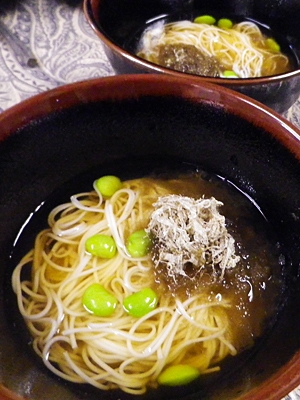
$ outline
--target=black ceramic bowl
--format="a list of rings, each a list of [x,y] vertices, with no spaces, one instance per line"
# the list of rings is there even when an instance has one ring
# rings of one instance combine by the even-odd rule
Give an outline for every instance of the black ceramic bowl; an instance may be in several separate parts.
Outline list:
[[[281,113],[287,110],[298,98],[300,94],[300,30],[298,24],[300,20],[300,2],[296,0],[268,0],[264,1],[258,0],[195,0],[192,11],[181,13],[182,3],[190,4],[192,0],[154,0],[145,4],[145,0],[85,0],[84,5],[86,17],[103,44],[107,56],[117,74],[128,73],[161,73],[186,78],[193,82],[212,82],[236,90],[253,98]],[[295,69],[290,72],[275,76],[250,79],[230,79],[206,77],[184,74],[143,60],[135,55],[135,42],[132,38],[140,36],[139,31],[145,27],[145,22],[159,16],[176,14],[182,18],[200,15],[205,13],[226,17],[234,15],[253,19],[268,27],[284,41],[286,48],[292,48],[295,57]]]
[[[300,132],[276,113],[234,91],[210,84],[199,85],[162,75],[126,75],[72,84],[41,94],[15,106],[0,115],[0,360],[0,398],[38,400],[118,400],[162,400],[166,398],[192,400],[280,400],[300,383],[300,286],[299,275],[300,247]],[[285,249],[287,260],[287,291],[275,325],[250,352],[236,358],[229,368],[224,365],[217,379],[213,378],[168,392],[156,390],[139,397],[130,396],[118,391],[104,392],[85,385],[67,383],[50,373],[34,355],[28,339],[28,333],[21,320],[10,284],[11,274],[17,260],[32,243],[32,234],[40,229],[39,223],[33,224],[29,235],[15,242],[18,233],[30,214],[50,196],[53,201],[58,201],[57,193],[67,201],[77,188],[79,178],[91,170],[88,181],[103,174],[116,173],[123,178],[143,175],[166,164],[173,165],[175,161],[195,166],[226,178],[254,200],[269,221]],[[46,218],[47,202],[38,212]]]

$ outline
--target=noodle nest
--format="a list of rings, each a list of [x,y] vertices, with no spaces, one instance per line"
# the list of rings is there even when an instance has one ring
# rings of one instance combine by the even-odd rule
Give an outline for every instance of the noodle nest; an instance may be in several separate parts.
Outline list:
[[[222,70],[232,70],[239,78],[246,78],[266,76],[287,72],[290,69],[288,57],[281,52],[273,51],[266,46],[266,38],[255,23],[248,21],[235,24],[231,29],[223,29],[213,25],[196,23],[189,21],[183,21],[165,24],[160,21],[144,32],[137,55],[151,62],[158,64],[160,47],[164,46],[177,44],[190,45],[194,46],[206,56],[213,57],[220,63],[221,67],[220,75],[222,76]]]
[[[118,388],[133,394],[142,394],[150,387],[156,387],[158,377],[167,366],[182,364],[191,365],[204,374],[217,370],[219,361],[229,354],[235,355],[236,351],[232,343],[228,318],[229,303],[222,299],[199,293],[183,299],[160,293],[158,307],[139,319],[127,314],[122,305],[124,298],[145,288],[153,281],[151,256],[132,258],[127,254],[125,244],[126,237],[133,228],[145,227],[152,210],[152,204],[167,191],[163,187],[141,180],[125,181],[122,187],[108,200],[104,200],[97,190],[72,196],[70,202],[57,207],[49,214],[49,227],[38,234],[34,247],[21,261],[14,271],[12,279],[13,288],[17,296],[19,308],[33,337],[33,348],[51,371],[63,379],[79,383],[87,383],[104,390]],[[119,300],[114,313],[108,317],[99,317],[88,312],[82,305],[82,296],[86,289],[94,283],[99,283]],[[102,259],[85,252],[85,240],[96,233],[111,235],[115,239],[118,251],[113,259]]]

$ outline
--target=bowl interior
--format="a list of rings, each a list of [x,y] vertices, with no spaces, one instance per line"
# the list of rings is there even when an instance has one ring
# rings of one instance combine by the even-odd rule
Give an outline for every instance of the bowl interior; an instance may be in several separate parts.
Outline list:
[[[142,0],[115,0],[111,1],[107,0],[95,0],[90,2],[95,24],[113,43],[130,52],[136,49],[132,44],[137,38],[145,27],[145,22],[164,15],[171,15],[174,20],[174,14],[179,16],[180,19],[189,18],[208,13],[216,16],[229,18],[234,16],[238,19],[245,17],[250,18],[269,27],[283,45],[285,49],[292,48],[296,58],[295,68],[299,68],[300,48],[300,35],[297,23],[300,17],[300,4],[295,0],[291,0],[283,2],[269,0],[263,3],[258,0],[252,0],[240,1],[232,0],[222,1],[214,0],[210,1],[206,0],[194,0],[193,6],[190,2],[175,0],[155,0],[145,7]]]
[[[297,22],[300,17],[300,3],[296,0],[277,1],[268,0],[262,3],[258,0],[248,0],[244,1],[232,0],[221,1],[217,0],[154,0],[145,7],[142,0],[84,0],[84,11],[88,21],[102,42],[104,50],[112,66],[117,74],[158,73],[186,79],[196,82],[203,81],[221,85],[239,92],[261,102],[279,113],[284,113],[298,100],[300,91],[300,70],[299,66],[300,54],[300,36]],[[290,56],[291,64],[295,68],[290,71],[282,74],[253,78],[226,78],[203,76],[185,73],[150,62],[136,56],[136,48],[143,30],[155,20],[174,20],[178,15],[180,19],[188,19],[208,13],[217,17],[230,18],[237,20],[251,19],[263,27],[263,31],[272,32],[272,36],[278,41],[286,54]]]
[[[298,271],[300,256],[300,164],[300,152],[299,133],[277,115],[237,93],[211,85],[193,85],[167,77],[143,75],[117,77],[84,82],[57,89],[31,99],[2,114],[0,118],[1,137],[0,150],[0,261],[1,265],[0,298],[0,381],[3,386],[25,398],[40,400],[47,393],[47,400],[112,399],[128,399],[133,397],[119,392],[100,392],[84,385],[75,385],[64,382],[48,372],[33,354],[24,325],[17,312],[15,300],[10,288],[10,279],[15,260],[25,248],[31,245],[33,236],[41,227],[39,218],[34,222],[32,230],[14,246],[17,235],[27,218],[47,199],[40,215],[46,215],[49,207],[62,198],[66,200],[77,190],[78,182],[84,186],[101,174],[115,173],[125,178],[147,174],[154,170],[185,163],[226,178],[255,201],[271,224],[285,250],[287,261],[287,280],[288,290],[285,294],[283,308],[273,329],[258,342],[255,351],[245,352],[232,363],[225,364],[217,378],[211,377],[181,389],[149,391],[142,399],[163,399],[167,397],[193,400],[236,399],[279,399],[300,382],[300,377],[296,373],[300,365],[300,324],[294,324],[300,316],[300,297]]]
[[[224,11],[215,11],[211,14],[217,19],[226,17],[237,22],[247,21],[255,23],[265,35],[274,38],[280,45],[283,53],[289,56],[292,70],[296,70],[300,67],[299,52],[293,41],[288,38],[279,31],[275,31],[265,24],[253,19],[252,17],[242,16],[228,13],[224,14]],[[192,21],[200,14],[196,9],[189,12],[178,12],[170,14],[163,14],[149,20],[132,35],[125,39],[122,48],[132,54],[137,54],[140,49],[140,40],[145,30],[153,28],[159,23],[167,24],[168,23],[175,22],[188,19]],[[205,10],[204,9],[203,13],[210,12]]]

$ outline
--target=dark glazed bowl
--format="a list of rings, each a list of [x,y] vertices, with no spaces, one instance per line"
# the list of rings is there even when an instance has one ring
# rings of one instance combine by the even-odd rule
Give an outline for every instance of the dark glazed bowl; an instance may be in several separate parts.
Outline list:
[[[199,15],[207,12],[213,15],[237,15],[252,18],[270,27],[274,32],[278,32],[287,39],[287,44],[293,48],[298,64],[293,71],[281,75],[250,79],[230,79],[203,77],[186,74],[156,65],[135,56],[133,48],[127,43],[147,21],[160,15],[177,13],[182,2],[190,4],[191,0],[152,0],[146,3],[142,0],[84,0],[85,15],[92,27],[102,42],[107,56],[117,74],[142,73],[161,73],[184,78],[196,83],[207,82],[218,84],[236,90],[261,102],[280,113],[286,111],[298,98],[300,94],[300,31],[299,27],[300,15],[300,2],[296,0],[224,0],[194,0],[193,12]],[[189,16],[190,11],[185,14]]]
[[[279,400],[300,384],[300,283],[299,272],[300,250],[300,132],[276,113],[234,91],[210,84],[199,85],[162,75],[125,75],[77,83],[58,88],[32,98],[8,110],[0,115],[0,358],[0,399],[95,400],[162,400],[166,398],[192,400]],[[27,332],[21,321],[10,286],[11,273],[14,266],[11,256],[15,238],[30,214],[49,196],[59,189],[67,200],[78,183],[77,178],[87,171],[94,171],[97,175],[118,172],[122,178],[149,173],[158,161],[182,160],[224,177],[250,196],[257,203],[277,234],[287,253],[287,290],[282,308],[274,327],[250,353],[234,359],[234,366],[227,368],[225,364],[216,382],[213,377],[202,383],[196,383],[170,393],[161,390],[151,391],[144,396],[134,397],[117,391],[103,392],[84,385],[66,383],[48,371],[34,355],[28,340]],[[25,250],[26,237],[20,250],[22,254]]]

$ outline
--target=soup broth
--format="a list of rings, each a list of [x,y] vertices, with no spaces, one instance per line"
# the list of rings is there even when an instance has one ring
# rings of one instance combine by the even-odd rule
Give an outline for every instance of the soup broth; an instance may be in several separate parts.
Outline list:
[[[90,185],[90,190],[86,190],[50,213],[47,227],[37,236],[34,247],[15,268],[12,281],[21,313],[33,338],[33,348],[52,372],[72,382],[87,383],[104,390],[118,388],[131,394],[140,394],[159,385],[174,385],[163,374],[171,367],[182,365],[198,372],[195,377],[204,373],[213,373],[219,370],[221,361],[253,346],[255,342],[274,323],[283,287],[282,269],[284,258],[280,246],[267,222],[255,204],[225,180],[196,169],[191,171],[180,171],[149,174],[140,178],[122,180],[121,186],[111,198],[105,199]],[[190,265],[185,265],[185,273],[173,279],[161,263],[155,266],[155,247],[145,256],[133,257],[125,250],[131,233],[146,229],[153,214],[154,202],[169,195],[191,199],[214,198],[221,203],[219,212],[224,216],[229,238],[233,238],[236,255],[239,259],[234,268],[226,270],[223,276],[211,273],[210,266],[199,273]],[[110,316],[98,315],[89,309],[83,301],[85,290],[96,283],[101,285],[109,294],[118,300]],[[112,236],[117,244],[117,253],[111,258],[92,255],[84,246],[87,238],[99,233]],[[130,313],[126,307],[132,295],[140,293],[144,288],[157,295],[157,304],[141,316]],[[111,202],[113,212],[106,214],[99,210],[108,210]],[[187,382],[175,381],[175,385],[187,384]],[[139,297],[138,308],[143,299]],[[130,210],[130,199],[134,199]]]
[[[248,18],[234,17],[225,17],[216,18],[211,15],[200,15],[190,20],[164,16],[150,21],[146,25],[137,46],[136,53],[139,57],[164,67],[191,74],[214,77],[229,78],[253,78],[281,74],[293,70],[295,62],[295,56],[283,37],[275,33],[264,25]]]

